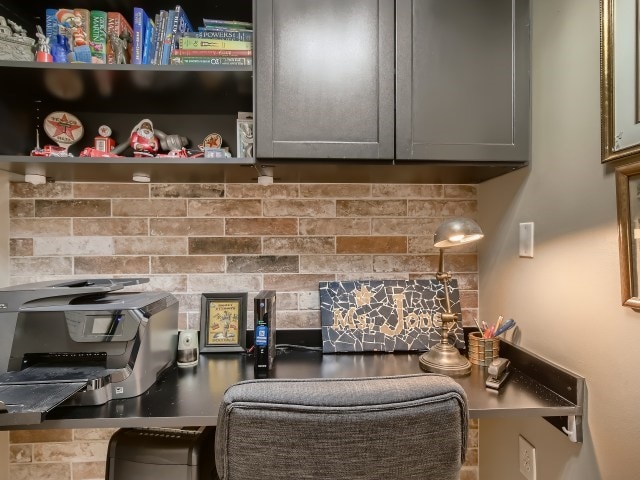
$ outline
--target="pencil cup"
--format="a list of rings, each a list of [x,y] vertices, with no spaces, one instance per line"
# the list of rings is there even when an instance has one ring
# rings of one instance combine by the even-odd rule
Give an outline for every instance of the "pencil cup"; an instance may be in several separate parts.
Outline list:
[[[483,338],[479,332],[471,332],[468,337],[469,347],[469,359],[471,363],[482,366],[486,366],[490,365],[493,359],[499,357],[499,346],[500,342],[499,338],[494,337],[492,338]]]

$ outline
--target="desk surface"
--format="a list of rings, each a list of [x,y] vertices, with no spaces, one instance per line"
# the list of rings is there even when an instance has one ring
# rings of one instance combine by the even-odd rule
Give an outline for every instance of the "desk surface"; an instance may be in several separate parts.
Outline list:
[[[197,366],[184,368],[172,367],[146,392],[139,397],[111,401],[102,406],[58,407],[52,410],[42,424],[24,427],[14,426],[0,429],[48,428],[173,427],[215,425],[222,396],[227,387],[240,381],[254,378],[252,357],[242,354],[202,354]],[[498,393],[485,388],[486,369],[474,365],[469,376],[456,379],[467,394],[471,418],[518,416],[562,416],[581,414],[581,408],[519,370],[514,368],[505,386]],[[278,354],[271,377],[276,378],[353,377],[393,375],[422,373],[418,361],[419,353],[325,354],[312,351],[285,351]]]

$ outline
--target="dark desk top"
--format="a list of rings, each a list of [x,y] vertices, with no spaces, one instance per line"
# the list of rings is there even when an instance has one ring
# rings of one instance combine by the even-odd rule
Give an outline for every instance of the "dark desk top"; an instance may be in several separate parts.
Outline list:
[[[58,407],[52,410],[42,424],[24,427],[0,427],[0,429],[39,428],[181,427],[188,426],[215,425],[220,402],[226,387],[243,380],[254,378],[252,357],[243,354],[221,353],[201,355],[196,367],[172,367],[146,392],[139,397],[111,401],[102,406]],[[525,366],[523,370],[514,368],[505,386],[498,392],[485,388],[486,369],[474,366],[469,376],[456,379],[467,393],[471,418],[518,416],[557,416],[580,415],[583,407],[568,399],[572,397],[554,392],[548,385],[535,380]],[[419,353],[322,354],[312,351],[286,351],[278,353],[272,376],[276,378],[353,377],[422,373],[418,361]]]

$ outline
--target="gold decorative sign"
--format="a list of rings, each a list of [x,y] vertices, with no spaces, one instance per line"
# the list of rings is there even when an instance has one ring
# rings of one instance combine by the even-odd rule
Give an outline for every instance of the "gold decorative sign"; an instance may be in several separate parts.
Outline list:
[[[320,282],[321,319],[323,340],[323,353],[376,351],[385,352],[418,350],[425,351],[440,341],[440,314],[445,311],[444,300],[444,284],[436,280],[418,280],[408,281],[390,280],[378,281]],[[457,321],[450,332],[449,337],[456,347],[464,347],[463,333],[461,322]],[[448,284],[453,313],[460,312],[459,294],[455,278]]]

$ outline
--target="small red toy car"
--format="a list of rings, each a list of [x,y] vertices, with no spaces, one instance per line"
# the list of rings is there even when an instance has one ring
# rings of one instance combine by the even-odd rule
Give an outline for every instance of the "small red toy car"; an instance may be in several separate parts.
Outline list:
[[[59,146],[51,145],[45,145],[44,147],[40,148],[37,147],[32,150],[30,156],[54,157],[62,157],[73,156],[64,148]]]
[[[79,156],[82,157],[121,157],[121,155],[114,154],[98,150],[92,147],[86,147],[80,152]]]

